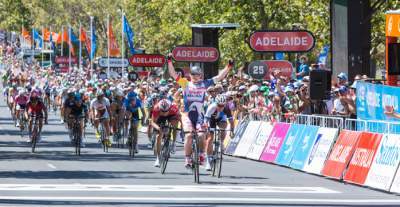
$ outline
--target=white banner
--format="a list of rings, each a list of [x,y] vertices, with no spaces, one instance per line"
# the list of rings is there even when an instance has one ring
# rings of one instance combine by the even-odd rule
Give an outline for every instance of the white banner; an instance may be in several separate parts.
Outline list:
[[[384,134],[381,141],[380,146],[379,146],[364,185],[379,189],[388,191],[395,175],[398,166],[400,162],[400,135],[388,134]],[[400,192],[399,173],[397,176],[397,185],[394,184],[392,188],[395,192]]]
[[[318,129],[317,136],[315,140],[309,156],[305,163],[303,170],[307,172],[317,174],[321,174],[321,171],[323,167],[328,154],[336,138],[338,133],[338,129],[334,128],[323,128],[323,127]]]
[[[250,121],[250,122],[247,127],[234,153],[234,157],[235,156],[245,157],[246,156],[249,149],[254,140],[257,138],[257,134],[260,126],[262,122],[260,121]]]
[[[248,158],[256,160],[259,160],[260,157],[268,140],[273,129],[273,124],[269,122],[262,122],[262,123],[260,126],[258,134],[256,138],[252,144],[251,145],[246,156]]]

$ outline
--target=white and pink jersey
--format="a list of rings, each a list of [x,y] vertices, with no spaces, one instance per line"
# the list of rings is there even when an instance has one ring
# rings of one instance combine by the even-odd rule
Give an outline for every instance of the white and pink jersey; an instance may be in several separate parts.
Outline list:
[[[184,78],[179,78],[177,81],[180,86],[181,86],[183,90],[184,112],[189,112],[189,111],[193,106],[196,107],[199,112],[199,113],[204,114],[204,107],[203,107],[205,99],[206,92],[208,87],[214,85],[214,80],[212,79],[207,79],[202,81],[198,83],[195,83],[191,82]]]
[[[28,101],[28,97],[25,95],[17,95],[14,100],[15,100],[15,104],[16,103],[19,105],[26,105]]]

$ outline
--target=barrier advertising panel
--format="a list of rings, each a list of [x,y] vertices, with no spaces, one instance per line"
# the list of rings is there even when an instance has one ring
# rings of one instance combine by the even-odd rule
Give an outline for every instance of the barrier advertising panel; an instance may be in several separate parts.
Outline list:
[[[276,123],[272,131],[268,141],[260,157],[260,160],[268,162],[273,162],[276,158],[283,143],[287,133],[290,127],[291,127],[290,124],[284,123]]]
[[[229,143],[229,144],[225,151],[226,154],[231,155],[235,152],[237,146],[244,133],[249,122],[248,120],[244,120],[239,123],[235,130],[235,135],[231,140]]]
[[[354,153],[348,168],[344,177],[344,180],[350,182],[358,184],[363,185],[366,179],[374,158],[382,137],[382,134],[373,133],[367,132],[362,132],[356,145]]]
[[[312,148],[309,156],[305,163],[303,170],[307,172],[316,174],[320,174],[323,167],[328,154],[336,137],[338,133],[338,129],[336,128],[319,128]]]
[[[304,129],[306,127],[305,125],[293,124],[288,132],[284,142],[280,150],[278,155],[275,160],[275,163],[281,165],[289,166],[296,148],[301,140]]]
[[[309,155],[317,136],[318,127],[316,126],[306,126],[304,127],[302,136],[297,139],[300,139],[299,142],[292,159],[290,165],[291,168],[302,170]]]
[[[263,122],[260,126],[257,137],[256,138],[250,147],[246,156],[248,158],[252,159],[259,160],[259,159],[268,140],[270,136],[273,129],[273,127],[272,123],[268,122]]]
[[[392,182],[396,172],[398,166],[400,161],[400,135],[388,134],[384,134],[382,138],[381,142],[376,154],[364,185],[388,191],[390,190],[390,186]]]
[[[251,145],[257,137],[259,126],[260,128],[261,122],[262,121],[250,121],[245,131],[243,136],[238,144],[234,153],[234,156],[245,157]]]
[[[342,130],[327,160],[326,161],[322,171],[322,175],[338,179],[342,178],[343,171],[344,171],[355,149],[355,145],[358,139],[361,134],[361,132],[356,131]]]

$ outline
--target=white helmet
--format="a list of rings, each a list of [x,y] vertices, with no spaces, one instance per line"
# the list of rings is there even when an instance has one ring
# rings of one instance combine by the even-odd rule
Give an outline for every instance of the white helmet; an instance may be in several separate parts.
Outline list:
[[[164,112],[166,112],[170,109],[171,105],[171,102],[170,101],[166,99],[163,99],[159,101],[158,105],[160,110]]]
[[[226,104],[226,99],[225,95],[221,94],[219,94],[215,99],[215,100],[218,105],[222,105]]]
[[[123,90],[122,92],[120,89],[118,89],[115,91],[115,95],[118,96],[124,96]]]
[[[256,85],[252,85],[249,89],[248,91],[249,93],[258,91],[259,87]]]

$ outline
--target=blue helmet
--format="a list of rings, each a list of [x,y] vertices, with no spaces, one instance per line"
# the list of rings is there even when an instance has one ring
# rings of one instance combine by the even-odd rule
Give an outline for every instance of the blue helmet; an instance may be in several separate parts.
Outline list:
[[[137,95],[135,92],[132,91],[127,94],[127,98],[131,100],[132,99],[136,99]]]

